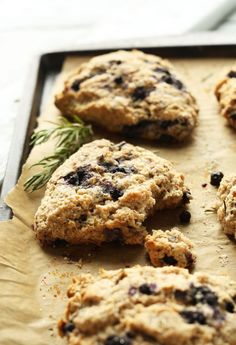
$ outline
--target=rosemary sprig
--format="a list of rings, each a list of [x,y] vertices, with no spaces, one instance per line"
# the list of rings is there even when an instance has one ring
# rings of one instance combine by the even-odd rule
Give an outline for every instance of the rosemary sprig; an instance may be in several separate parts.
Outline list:
[[[38,145],[46,142],[50,139],[53,138],[57,140],[55,150],[53,154],[49,156],[45,157],[38,162],[31,166],[39,166],[43,169],[38,173],[30,177],[24,184],[24,189],[29,192],[32,192],[41,188],[46,184],[54,172],[69,156],[75,152],[86,142],[87,142],[93,133],[91,127],[92,126],[86,126],[83,122],[79,117],[74,115],[71,119],[71,121],[63,116],[59,117],[59,124],[53,123],[56,126],[49,129],[44,129],[37,132],[34,132],[31,138],[31,145]]]

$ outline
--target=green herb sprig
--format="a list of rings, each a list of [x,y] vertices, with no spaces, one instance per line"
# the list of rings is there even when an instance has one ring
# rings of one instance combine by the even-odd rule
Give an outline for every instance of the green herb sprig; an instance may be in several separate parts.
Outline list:
[[[29,178],[24,184],[24,189],[29,192],[35,191],[43,187],[48,181],[54,172],[69,156],[77,151],[84,143],[88,142],[92,135],[93,134],[91,126],[85,124],[78,116],[75,115],[70,118],[70,120],[62,116],[59,117],[59,123],[53,123],[54,127],[34,132],[31,138],[31,145],[39,145],[46,142],[50,139],[53,138],[57,140],[55,150],[53,154],[49,156],[45,157],[38,162],[31,166],[38,166],[42,167],[42,170]]]

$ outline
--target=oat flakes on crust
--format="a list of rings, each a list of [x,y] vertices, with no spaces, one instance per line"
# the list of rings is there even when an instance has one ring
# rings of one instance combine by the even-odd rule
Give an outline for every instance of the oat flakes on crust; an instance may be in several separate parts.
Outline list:
[[[166,267],[160,268],[135,266],[136,267],[111,271],[102,271],[99,278],[88,274],[82,275],[74,280],[74,284],[69,289],[68,293],[69,301],[65,316],[59,323],[59,333],[66,338],[69,345],[146,345],[150,344],[161,345],[236,345],[236,315],[235,311],[236,289],[236,283],[231,281],[225,276],[214,276],[203,273],[190,274],[187,270],[175,267]]]
[[[230,125],[236,129],[236,66],[234,66],[227,74],[225,77],[220,80],[216,86],[215,90],[215,94],[219,103],[221,113],[227,120]]]
[[[45,195],[35,216],[34,228],[37,238],[43,242],[51,242],[57,239],[62,239],[72,243],[91,243],[100,244],[105,241],[120,240],[128,244],[142,244],[147,233],[143,224],[146,218],[155,210],[178,207],[185,199],[187,189],[184,184],[184,176],[174,170],[172,164],[168,161],[159,157],[148,150],[122,142],[118,144],[103,139],[94,141],[85,145],[76,153],[71,156],[62,166],[57,169],[48,183]]]
[[[236,237],[236,176],[231,175],[233,176],[228,176],[223,178],[220,184],[220,186],[218,190],[218,206],[217,215],[225,233],[229,235],[234,235],[235,239]]]
[[[180,267],[185,268],[191,268],[196,260],[196,256],[193,251],[194,244],[185,236],[180,232],[178,228],[172,228],[174,229],[164,231],[162,230],[153,230],[152,234],[147,236],[144,243],[152,264],[156,267],[171,265]]]
[[[113,132],[120,132],[124,135],[168,142],[181,141],[190,135],[196,125],[198,110],[195,99],[180,80],[170,63],[160,57],[148,54],[136,51],[119,51],[92,58],[89,62],[82,64],[74,74],[65,82],[64,89],[60,94],[56,95],[55,103],[64,115],[79,115],[83,120],[100,125]]]

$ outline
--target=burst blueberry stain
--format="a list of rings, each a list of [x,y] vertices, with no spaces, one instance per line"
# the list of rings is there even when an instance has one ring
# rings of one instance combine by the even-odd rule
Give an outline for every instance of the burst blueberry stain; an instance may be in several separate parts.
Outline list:
[[[157,284],[149,284],[145,283],[139,286],[139,292],[143,294],[150,295],[155,294],[157,286],[155,285]]]
[[[187,322],[188,323],[192,324],[194,323],[198,323],[202,325],[205,325],[206,323],[206,318],[204,314],[198,311],[186,310],[184,310],[180,312],[180,314]]]
[[[129,296],[134,296],[136,293],[137,292],[137,288],[133,286],[130,287],[128,292]]]
[[[183,90],[184,88],[184,86],[182,82],[174,77],[173,75],[166,75],[162,76],[162,77],[160,81],[168,84],[173,86],[177,89],[179,90]]]
[[[231,71],[226,75],[230,78],[236,78],[236,71]]]
[[[103,192],[106,193],[110,194],[111,197],[113,201],[117,201],[124,193],[113,185],[112,184],[111,182],[107,181],[102,184]]]
[[[170,75],[170,71],[166,68],[162,67],[157,67],[153,70],[158,73],[163,73],[169,75]]]
[[[211,175],[210,181],[211,185],[218,187],[219,187],[221,181],[223,177],[224,176],[222,172],[218,171],[217,172],[213,172]]]
[[[87,180],[92,177],[92,175],[89,171],[90,166],[88,164],[87,166],[81,167],[80,167],[74,172],[72,172],[63,177],[65,181],[69,184],[76,186],[86,186],[87,184]]]
[[[108,336],[104,343],[104,345],[131,345],[132,343],[131,339],[129,337],[125,336],[109,335],[111,336]]]

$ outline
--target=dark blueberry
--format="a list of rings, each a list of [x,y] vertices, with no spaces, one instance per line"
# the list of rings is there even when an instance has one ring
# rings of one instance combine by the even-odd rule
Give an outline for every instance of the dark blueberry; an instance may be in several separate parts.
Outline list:
[[[157,67],[153,70],[158,73],[163,73],[169,75],[170,75],[170,73],[168,69],[163,67],[161,68],[162,67]]]
[[[173,265],[174,267],[177,263],[177,261],[173,256],[169,256],[165,255],[163,259],[162,259],[164,263],[168,265]]]
[[[147,284],[145,283],[139,286],[139,292],[143,294],[150,295],[155,294],[156,286],[156,284]]]
[[[164,82],[170,85],[171,85],[180,90],[183,90],[184,88],[184,86],[182,82],[177,79],[172,75],[166,75],[162,76],[161,80],[159,81]]]
[[[234,304],[230,301],[226,301],[225,303],[225,307],[226,311],[228,311],[230,313],[234,313]]]
[[[78,90],[79,92],[81,82],[82,81],[78,79],[76,80],[72,83],[71,88],[72,89],[77,92]]]
[[[124,81],[122,77],[120,75],[118,78],[117,76],[114,80],[114,81],[117,85],[121,85]]]
[[[101,160],[98,164],[104,168],[107,172],[114,173],[120,172],[126,174],[128,174],[133,173],[138,171],[133,167],[131,167],[119,166],[109,162],[103,161],[101,158]]]
[[[119,199],[124,193],[120,190],[114,186],[113,186],[111,182],[104,182],[102,188],[103,186],[103,192],[105,193],[109,193],[113,201],[115,201]]]
[[[198,324],[205,325],[206,323],[206,318],[203,313],[196,311],[186,310],[184,310],[180,312],[180,314],[187,322],[191,324],[196,323],[200,323]]]
[[[186,224],[190,222],[191,217],[191,213],[189,211],[185,210],[184,210],[180,213],[179,217],[180,221],[182,224]]]
[[[231,71],[226,75],[230,78],[236,78],[236,71]]]
[[[182,199],[183,204],[185,204],[189,203],[192,197],[191,198],[191,193],[189,191],[185,191],[183,194]]]
[[[137,87],[133,92],[132,97],[134,101],[143,100],[149,95],[152,90],[153,92],[153,88]]]
[[[223,177],[224,176],[222,172],[218,171],[219,172],[213,172],[211,175],[210,181],[211,185],[218,187],[219,187],[221,181]]]
[[[207,183],[203,183],[202,186],[203,188],[207,187]]]
[[[230,119],[235,120],[236,120],[236,113],[232,113],[231,115],[230,113]]]
[[[122,231],[120,229],[116,229],[108,230],[110,229],[105,229],[104,232],[104,236],[105,234],[106,241],[111,241],[122,242],[123,238]]]
[[[73,322],[69,321],[70,322],[65,323],[62,328],[62,331],[64,334],[72,332],[75,328],[75,326]]]
[[[74,172],[72,172],[64,176],[64,180],[68,183],[75,186],[79,186],[81,185],[85,186],[87,182],[88,179],[92,177],[92,174],[88,171],[91,167],[88,165],[89,166],[80,167]]]
[[[217,306],[218,304],[218,297],[211,289],[206,286],[205,285],[196,287],[197,286],[191,285],[191,287],[189,293],[189,301],[190,303],[195,305],[198,303],[207,304],[213,307]]]
[[[137,288],[132,286],[131,286],[128,292],[129,295],[132,296],[136,294],[137,290]]]
[[[121,336],[112,335],[110,336],[108,336],[104,343],[104,345],[131,345],[132,343],[131,339],[125,336],[119,337]]]
[[[182,290],[175,290],[174,293],[175,298],[179,301],[183,303],[186,303],[187,301],[188,292],[185,290],[186,291]]]

